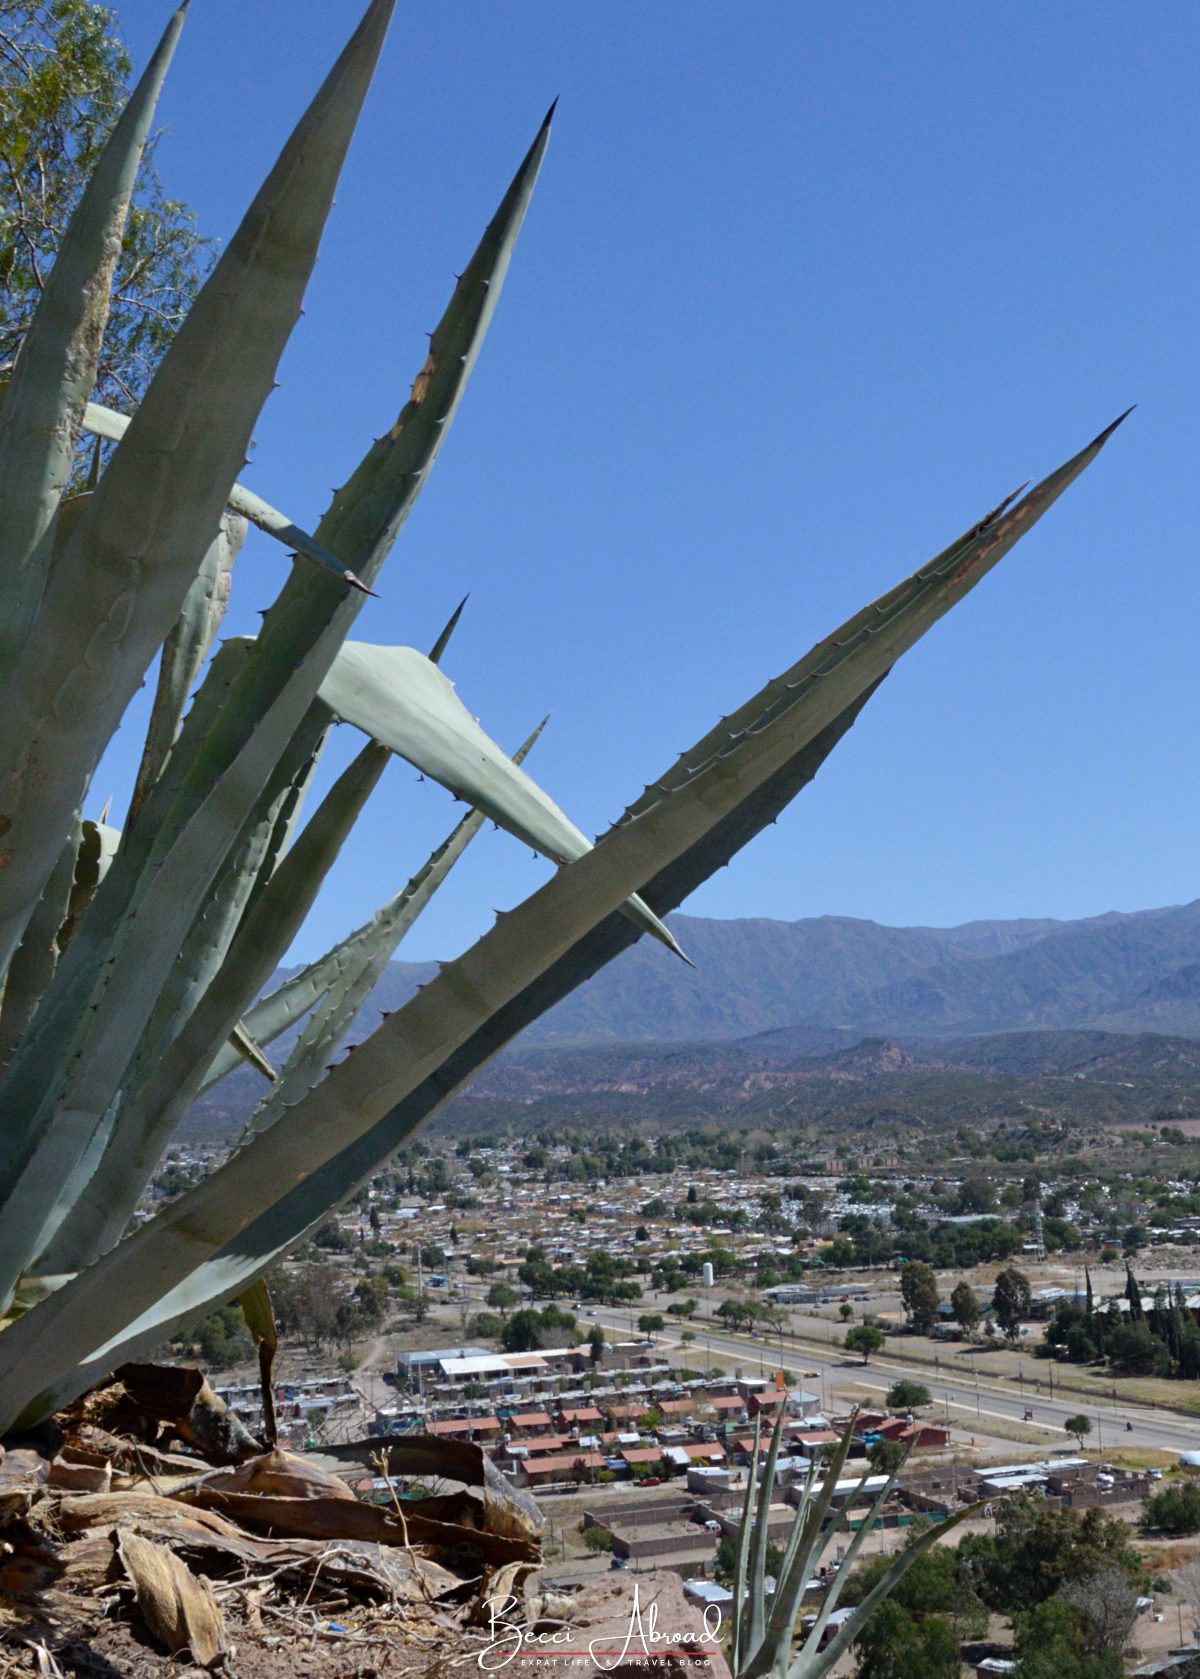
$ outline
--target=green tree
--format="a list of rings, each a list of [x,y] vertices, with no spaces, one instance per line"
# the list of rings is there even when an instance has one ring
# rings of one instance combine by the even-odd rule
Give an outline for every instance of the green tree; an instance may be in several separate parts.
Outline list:
[[[969,1572],[961,1566],[954,1548],[935,1548],[918,1558],[883,1604],[871,1616],[854,1644],[858,1679],[958,1679],[960,1643],[963,1638],[983,1632],[987,1616],[973,1588]],[[894,1559],[882,1554],[859,1565],[848,1584],[842,1601],[848,1605],[860,1603],[883,1576]]]
[[[130,65],[111,10],[88,0],[4,0],[0,7],[0,378],[8,374],[23,339],[70,214],[126,96]],[[111,306],[99,363],[96,400],[128,411],[135,406],[199,285],[208,256],[190,210],[162,193],[150,142],[140,171],[113,280]]]
[[[332,1217],[313,1233],[312,1242],[314,1247],[331,1252],[349,1252],[353,1245],[351,1237]]]
[[[253,1346],[239,1307],[234,1304],[219,1309],[202,1322],[194,1334],[194,1340],[201,1359],[211,1370],[226,1368],[251,1354]]]
[[[299,1338],[315,1352],[334,1336],[337,1300],[329,1285],[327,1266],[309,1263],[296,1267],[277,1266],[266,1276],[278,1330],[281,1336]]]
[[[1019,1338],[1021,1322],[1028,1316],[1031,1305],[1031,1291],[1028,1279],[1024,1274],[1013,1268],[1006,1268],[997,1275],[992,1303],[992,1311],[995,1319],[1006,1339],[1015,1341]]]
[[[927,1335],[936,1323],[940,1298],[935,1273],[927,1263],[919,1260],[909,1260],[900,1268],[900,1288],[901,1300],[910,1325],[918,1333]]]
[[[864,1365],[868,1362],[870,1355],[882,1348],[885,1343],[885,1336],[880,1330],[869,1324],[859,1324],[853,1326],[848,1330],[843,1344],[846,1350],[861,1354]]]
[[[1124,1679],[1125,1665],[1118,1651],[1089,1652],[1085,1618],[1079,1610],[1059,1597],[1052,1597],[1015,1621],[1017,1636],[1017,1661],[1013,1679]]]
[[[1098,1349],[1095,1342],[1083,1323],[1074,1323],[1067,1329],[1064,1343],[1069,1360],[1074,1363],[1091,1363],[1097,1358]]]
[[[1083,1414],[1075,1414],[1064,1421],[1063,1428],[1074,1437],[1077,1443],[1081,1444],[1084,1438],[1091,1434],[1092,1426],[1089,1418]]]
[[[652,1313],[639,1316],[637,1320],[638,1329],[644,1335],[650,1335],[662,1331],[666,1325],[663,1315]]]
[[[962,1184],[955,1199],[954,1208],[957,1213],[965,1215],[991,1213],[996,1207],[994,1187],[988,1177],[981,1175],[976,1175],[966,1179]]]
[[[896,1441],[881,1437],[870,1446],[867,1453],[868,1462],[875,1473],[889,1475],[898,1467],[905,1455],[905,1447]]]
[[[928,1388],[923,1384],[909,1378],[901,1378],[893,1383],[887,1394],[886,1401],[890,1409],[901,1411],[914,1410],[932,1403],[932,1397]]]
[[[1127,1375],[1167,1375],[1171,1366],[1170,1353],[1164,1342],[1157,1337],[1145,1319],[1131,1322],[1120,1322],[1104,1339],[1104,1351],[1114,1370]]]
[[[974,1291],[965,1280],[961,1280],[952,1291],[950,1302],[956,1322],[968,1337],[973,1336],[981,1320],[982,1312],[978,1299]]]
[[[353,1293],[356,1307],[366,1322],[376,1324],[383,1318],[389,1291],[386,1279],[380,1275],[361,1278],[356,1284]]]
[[[715,1314],[719,1320],[732,1329],[736,1330],[752,1327],[757,1314],[755,1304],[746,1300],[728,1299],[723,1301]]]
[[[724,1534],[718,1544],[713,1563],[713,1577],[718,1584],[729,1586],[733,1580],[736,1561],[737,1540],[733,1534]],[[778,1580],[781,1574],[783,1559],[782,1550],[777,1546],[768,1541],[766,1553],[766,1573]]]
[[[582,1531],[582,1539],[585,1549],[592,1553],[611,1552],[613,1548],[613,1538],[610,1530],[590,1522]]]
[[[1200,1531],[1200,1486],[1192,1480],[1175,1485],[1164,1487],[1147,1498],[1143,1506],[1143,1523],[1147,1528],[1176,1536],[1192,1535]]]
[[[500,1337],[502,1347],[507,1352],[521,1352],[536,1351],[544,1345],[542,1335],[543,1327],[540,1315],[530,1307],[514,1312],[504,1325]]]
[[[871,1617],[855,1644],[858,1679],[958,1679],[960,1664],[958,1643],[949,1624],[943,1616],[912,1617],[896,1602],[887,1600]]]
[[[1131,1544],[1130,1527],[1096,1507],[1082,1513],[1034,1504],[1007,1502],[1001,1506],[994,1534],[968,1534],[959,1545],[959,1554],[972,1566],[981,1598],[987,1606],[1010,1616],[1027,1613],[1060,1591],[1064,1585],[1091,1578],[1109,1567],[1121,1568],[1136,1585],[1145,1577],[1140,1557]]]
[[[499,1280],[489,1288],[486,1298],[486,1303],[497,1311],[503,1316],[519,1301],[519,1294],[507,1283]]]

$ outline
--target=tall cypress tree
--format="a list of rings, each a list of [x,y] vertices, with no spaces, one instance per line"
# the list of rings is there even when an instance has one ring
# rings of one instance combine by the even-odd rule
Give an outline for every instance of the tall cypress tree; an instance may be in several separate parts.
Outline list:
[[[1141,1321],[1144,1317],[1142,1303],[1141,1290],[1134,1276],[1131,1264],[1127,1261],[1127,1282],[1125,1292],[1125,1297],[1129,1304],[1130,1312],[1130,1320],[1134,1322]]]

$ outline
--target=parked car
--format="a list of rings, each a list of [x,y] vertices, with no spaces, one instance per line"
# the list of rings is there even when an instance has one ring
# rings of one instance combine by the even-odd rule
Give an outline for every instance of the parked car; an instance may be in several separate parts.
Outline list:
[[[663,1484],[661,1477],[655,1476],[648,1476],[642,1478],[639,1484],[643,1487],[657,1487]]]

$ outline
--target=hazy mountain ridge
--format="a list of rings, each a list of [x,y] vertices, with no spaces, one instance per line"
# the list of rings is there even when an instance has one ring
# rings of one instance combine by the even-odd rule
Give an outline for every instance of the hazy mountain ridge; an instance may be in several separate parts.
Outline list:
[[[836,1023],[889,1032],[961,1033],[1097,1025],[1104,1021],[1124,1031],[1161,1029],[1161,1008],[1155,1014],[1158,988],[1175,981],[1171,1018],[1174,1030],[1200,1035],[1200,986],[1181,996],[1180,971],[1195,965],[1200,947],[1200,905],[1199,901],[1176,909],[1069,924],[1013,951],[965,964],[960,959],[940,963],[909,979],[878,989],[866,989],[850,1000],[851,1018]],[[829,1024],[830,1016],[823,1010],[814,1020]]]
[[[717,1116],[750,1103],[772,1108],[776,1091],[799,1113],[863,1102],[847,1088],[876,1081],[889,1088],[890,1111],[908,1112],[920,1100],[969,1104],[969,1085],[980,1102],[1077,1105],[1064,1080],[1107,1086],[1114,1118],[1147,1111],[1156,1088],[1174,1092],[1177,1112],[1189,1108],[1182,1095],[1200,1080],[1200,1020],[1200,904],[1066,922],[1043,919],[974,922],[952,929],[898,929],[838,916],[787,923],[765,919],[718,921],[675,915],[671,924],[698,967],[690,969],[647,940],[628,952],[535,1025],[491,1067],[456,1106],[466,1111],[479,1095],[501,1104],[582,1102],[649,1111],[655,1101]],[[242,1069],[209,1093],[193,1118],[204,1130],[240,1127],[263,1091],[258,1076]],[[391,963],[350,1037],[357,1042],[437,972],[435,964]],[[1020,1093],[1006,1087],[1013,1079],[1038,1086]],[[1136,1100],[1116,1092],[1136,1088]]]
[[[670,923],[697,967],[690,970],[657,945],[643,940],[529,1029],[522,1042],[565,1044],[732,1040],[799,1025],[889,1036],[963,1035],[1048,1028],[1150,1031],[1200,1037],[1200,900],[1187,905],[1125,914],[1114,912],[1074,922],[1048,920],[980,921],[949,929],[898,929],[844,917],[817,917],[790,923],[765,919],[719,921],[674,915]],[[428,965],[393,963],[375,993],[374,1007],[394,1009],[434,970]]]

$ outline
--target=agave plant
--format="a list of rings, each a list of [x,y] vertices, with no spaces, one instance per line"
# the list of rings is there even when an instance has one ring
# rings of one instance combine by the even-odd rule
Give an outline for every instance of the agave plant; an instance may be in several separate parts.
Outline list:
[[[1108,431],[1034,489],[1005,503],[726,717],[647,787],[596,846],[473,718],[431,654],[353,641],[350,633],[447,434],[496,305],[550,135],[547,116],[461,277],[396,422],[374,441],[311,533],[235,481],[305,291],[337,177],[387,26],[393,0],[374,0],[224,251],[132,417],[90,402],[112,268],[136,168],[183,17],[176,15],[114,130],[69,229],[0,408],[0,1032],[0,1431],[41,1418],[109,1370],[254,1285],[268,1267],[306,1237],[521,1029],[646,931],[681,955],[662,918],[781,812],[850,727],[893,663],[1006,553],[1097,454]],[[379,914],[277,990],[263,993],[392,753],[454,793],[472,812]],[[558,872],[328,1072],[329,1063],[380,969],[486,817],[555,861]],[[246,1060],[264,1076],[264,1098],[241,1147],[220,1170],[126,1235],[129,1220],[194,1096]],[[122,829],[81,816],[94,767],[155,657],[160,663],[148,737]],[[288,545],[293,569],[256,637],[214,644],[246,520]],[[322,746],[335,720],[362,731],[366,743],[302,826],[302,808]],[[68,496],[73,451],[84,428],[116,444],[86,494]],[[277,1072],[270,1045],[307,1015],[300,1040]]]
[[[779,1450],[786,1413],[781,1405],[765,1459],[761,1455],[761,1422],[756,1430],[735,1557],[731,1657],[734,1679],[823,1679],[862,1631],[871,1614],[893,1590],[922,1553],[964,1521],[979,1513],[980,1505],[969,1506],[921,1534],[899,1554],[858,1606],[842,1621],[834,1637],[822,1648],[823,1639],[867,1534],[873,1530],[893,1490],[907,1456],[891,1471],[852,1535],[839,1569],[833,1575],[810,1628],[796,1647],[806,1586],[826,1549],[849,1528],[853,1494],[866,1486],[865,1479],[852,1488],[830,1518],[837,1487],[855,1436],[856,1417],[852,1417],[828,1463],[820,1471],[813,1461],[802,1485],[795,1519],[783,1556],[773,1594],[768,1602],[767,1556],[768,1526]]]

